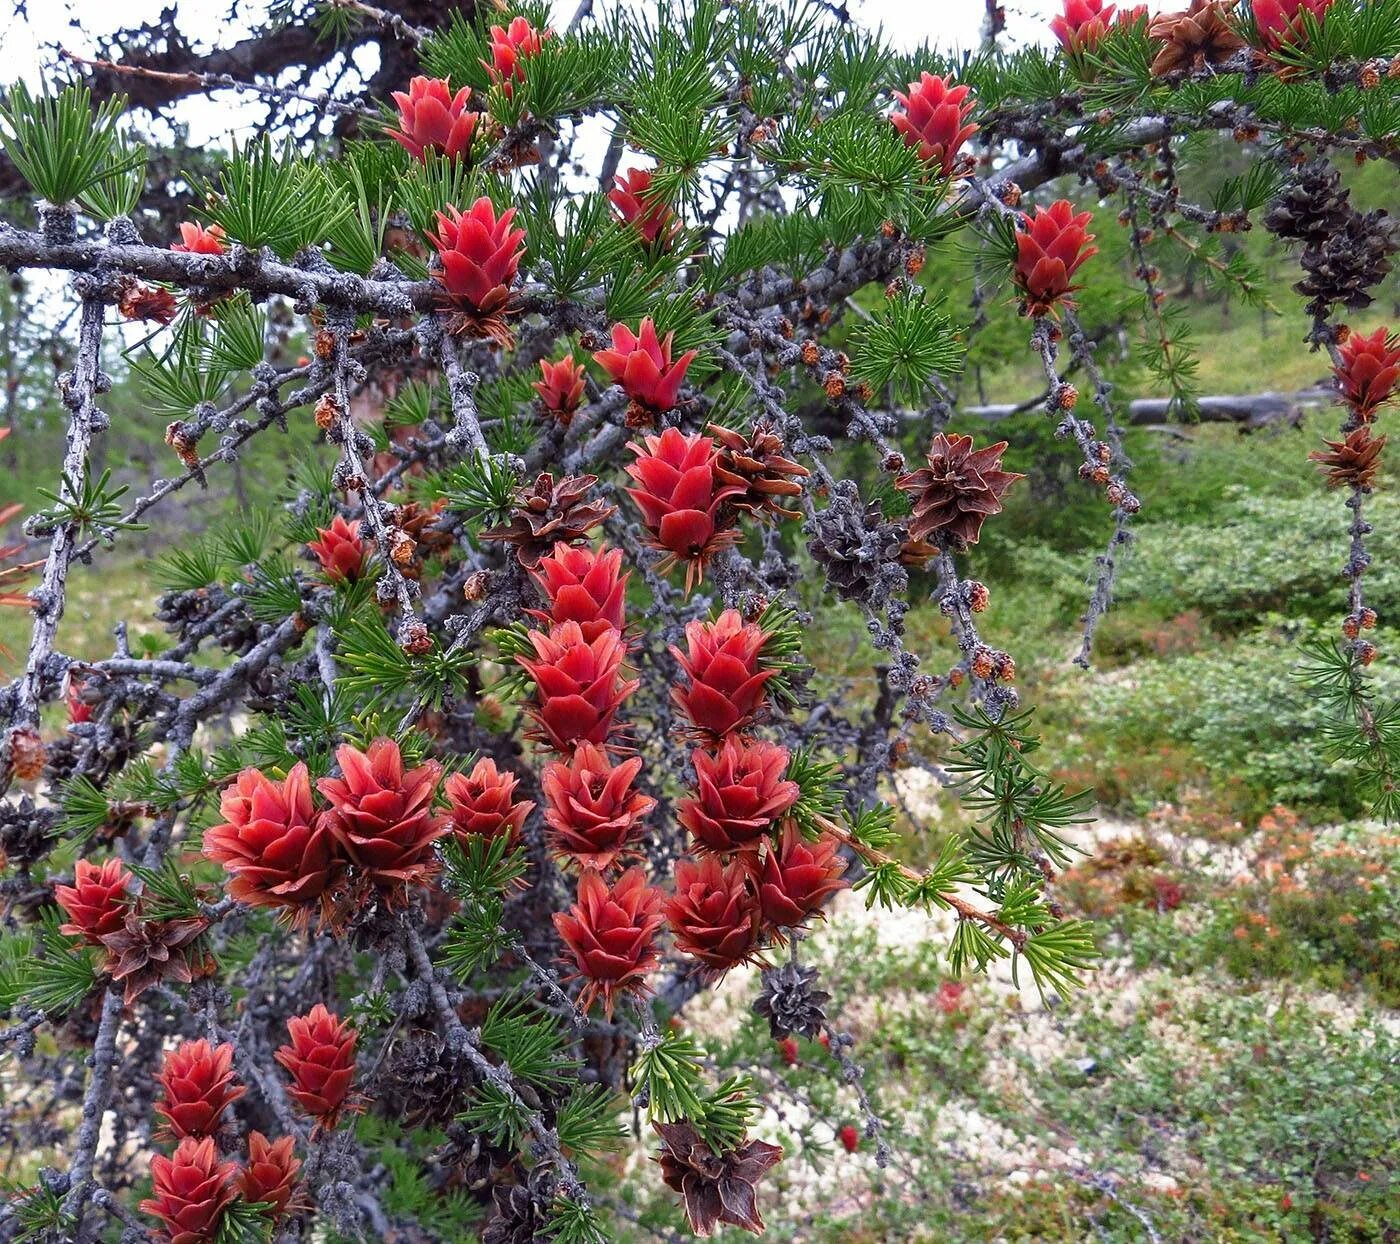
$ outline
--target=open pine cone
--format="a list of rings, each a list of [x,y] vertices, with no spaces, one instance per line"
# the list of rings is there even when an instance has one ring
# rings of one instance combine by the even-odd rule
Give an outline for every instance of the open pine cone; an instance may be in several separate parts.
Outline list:
[[[1159,77],[1174,73],[1221,65],[1246,46],[1245,41],[1230,23],[1227,16],[1234,7],[1233,0],[1194,0],[1185,12],[1163,13],[1152,19],[1149,29],[1150,37],[1166,41],[1151,64],[1151,74]]]
[[[751,1138],[724,1154],[716,1154],[688,1121],[673,1123],[652,1123],[664,1143],[658,1159],[665,1184],[681,1194],[691,1229],[698,1236],[711,1236],[719,1224],[729,1224],[760,1235],[765,1227],[757,1208],[756,1182],[783,1157],[781,1147]]]
[[[1314,451],[1309,454],[1309,459],[1318,463],[1331,486],[1343,486],[1369,489],[1379,469],[1381,452],[1386,442],[1386,436],[1372,437],[1369,426],[1364,425],[1352,431],[1343,441],[1323,440],[1329,451]]]
[[[718,485],[740,488],[744,491],[728,499],[729,506],[759,518],[766,515],[795,519],[801,514],[780,505],[779,498],[800,496],[803,487],[796,481],[809,475],[808,470],[783,455],[783,443],[766,423],[757,421],[747,436],[737,430],[712,423],[707,430],[721,446],[713,466]]]
[[[899,476],[895,486],[913,497],[913,513],[908,525],[909,535],[920,541],[937,532],[968,544],[977,543],[985,518],[1002,510],[1001,499],[1010,486],[1024,475],[1001,470],[1001,460],[1007,446],[1006,440],[974,451],[972,437],[937,433],[930,448],[927,467]]]
[[[556,482],[551,472],[541,473],[533,485],[518,496],[508,524],[481,532],[481,539],[504,541],[514,545],[518,562],[531,569],[559,543],[574,544],[583,540],[591,530],[616,512],[616,507],[599,500],[589,500],[587,496],[599,479],[592,475],[562,477]]]

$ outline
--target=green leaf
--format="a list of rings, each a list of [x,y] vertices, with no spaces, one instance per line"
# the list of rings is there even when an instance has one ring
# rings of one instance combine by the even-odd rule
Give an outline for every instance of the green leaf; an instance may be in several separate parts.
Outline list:
[[[267,134],[241,148],[235,142],[232,153],[222,166],[217,185],[199,178],[191,179],[204,203],[206,216],[222,227],[229,238],[255,250],[267,247],[284,259],[291,259],[296,253],[327,238],[353,210],[353,205],[334,192],[321,163],[295,153],[289,137],[276,152]]]
[[[920,287],[903,287],[852,334],[854,376],[880,395],[888,386],[909,402],[917,402],[936,380],[961,371],[966,352],[941,301],[929,298]]]
[[[125,96],[111,96],[93,114],[90,89],[84,84],[69,84],[56,95],[45,93],[34,97],[22,80],[8,90],[6,102],[0,106],[0,143],[34,191],[51,205],[69,205],[98,186],[145,163],[145,151],[120,144],[117,126],[128,105]]]

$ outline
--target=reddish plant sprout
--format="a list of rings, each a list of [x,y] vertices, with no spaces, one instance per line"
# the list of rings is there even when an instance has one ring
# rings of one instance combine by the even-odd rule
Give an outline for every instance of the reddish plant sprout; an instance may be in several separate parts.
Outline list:
[[[179,226],[181,241],[170,245],[170,251],[208,255],[223,255],[227,249],[225,232],[219,225],[215,224],[205,227],[191,222],[182,222]]]
[[[595,352],[594,358],[616,384],[620,384],[631,401],[652,414],[664,413],[676,407],[686,372],[699,351],[689,350],[673,361],[673,331],[659,338],[653,319],[644,317],[636,334],[624,324],[615,324],[612,330],[612,347]]]
[[[437,232],[428,235],[437,252],[438,264],[432,274],[442,288],[444,304],[455,313],[453,332],[471,330],[505,344],[511,339],[502,317],[508,312],[511,298],[510,286],[516,279],[524,249],[525,230],[512,227],[517,212],[513,206],[498,214],[489,197],[480,196],[465,214],[452,205],[436,214]]]
[[[777,1042],[779,1053],[785,1065],[790,1067],[798,1065],[800,1058],[800,1047],[795,1037],[790,1035]]]
[[[326,578],[333,583],[357,581],[364,574],[369,558],[368,546],[361,535],[360,520],[348,520],[337,514],[327,528],[317,528],[318,539],[307,543],[307,549],[317,557]]]
[[[154,1110],[166,1120],[165,1134],[172,1138],[215,1136],[222,1122],[225,1109],[247,1091],[235,1082],[233,1066],[234,1046],[226,1042],[212,1047],[206,1038],[185,1042],[166,1054],[161,1072],[155,1077],[162,1089],[162,1097]]]
[[[853,1124],[845,1124],[838,1130],[838,1138],[842,1146],[847,1153],[855,1153],[860,1145],[861,1136],[859,1131]]]
[[[575,413],[582,403],[585,392],[585,367],[575,363],[571,353],[556,361],[540,360],[541,379],[532,383],[542,409],[565,427],[569,426]]]
[[[274,781],[253,767],[242,771],[220,799],[222,822],[205,831],[202,853],[222,865],[230,875],[229,894],[243,904],[277,908],[294,927],[304,928],[318,905],[324,910],[330,892],[343,875],[344,862],[326,821],[315,808],[306,764],[297,762],[282,782]]]
[[[630,574],[622,572],[622,550],[616,549],[578,547],[558,543],[550,555],[541,559],[529,573],[549,602],[548,610],[530,609],[528,613],[553,627],[571,621],[578,623],[586,641],[591,642],[607,631],[623,631],[626,589]]]
[[[681,223],[669,205],[652,190],[653,172],[645,169],[631,168],[615,178],[615,186],[607,195],[622,222],[632,227],[647,245],[669,246],[681,230]]]
[[[238,1190],[248,1204],[263,1204],[269,1206],[268,1215],[274,1223],[286,1215],[295,1193],[297,1176],[302,1164],[294,1154],[295,1137],[286,1135],[272,1142],[258,1130],[249,1132],[247,1160],[238,1178]]]
[[[755,958],[762,926],[758,898],[751,869],[740,859],[724,865],[717,856],[707,856],[697,861],[683,858],[676,862],[674,893],[666,900],[663,910],[674,937],[674,949],[694,957],[709,973],[718,974]]]
[[[289,1041],[275,1052],[274,1056],[292,1078],[288,1093],[322,1131],[334,1130],[348,1106],[351,1086],[354,1078],[357,1034],[352,1026],[332,1013],[322,1004],[316,1004],[306,1015],[290,1018],[287,1023]]]
[[[1050,27],[1065,52],[1072,56],[1095,50],[1112,29],[1132,26],[1147,16],[1146,5],[1118,8],[1101,0],[1063,0],[1063,11],[1051,19]]]
[[[482,115],[469,109],[471,90],[466,86],[453,94],[448,80],[418,76],[411,79],[408,92],[393,92],[392,97],[399,109],[398,128],[386,130],[387,135],[399,143],[414,159],[425,160],[427,150],[433,150],[450,159],[468,156]]]
[[[70,723],[76,724],[85,723],[91,720],[96,707],[84,698],[85,682],[71,673],[64,699]]]
[[[628,443],[637,460],[625,468],[636,486],[626,490],[641,512],[652,545],[667,553],[662,569],[681,562],[686,566],[686,593],[703,578],[705,566],[715,553],[734,544],[738,537],[736,529],[720,530],[721,508],[725,500],[744,491],[738,487],[719,484],[716,473],[717,450],[713,439],[696,433],[688,435],[669,427],[659,436],[646,436],[642,444]]]
[[[1069,295],[1079,288],[1072,279],[1082,264],[1098,252],[1086,227],[1092,219],[1090,211],[1076,214],[1069,200],[1058,200],[1046,208],[1036,208],[1032,214],[1023,214],[1016,234],[1017,256],[1013,276],[1027,314],[1036,318],[1051,313],[1058,305],[1073,305]]]
[[[514,794],[520,779],[508,770],[500,769],[491,757],[481,757],[468,774],[454,773],[442,785],[448,803],[447,816],[452,832],[464,846],[474,837],[491,841],[504,836],[512,845],[519,841],[525,821],[535,806],[533,801],[515,799]]]
[[[55,900],[69,919],[60,926],[60,932],[82,938],[91,945],[101,944],[103,937],[120,930],[131,907],[130,888],[133,876],[120,859],[112,858],[99,865],[85,859],[76,861],[73,885],[55,885]]]
[[[175,295],[168,289],[162,286],[154,286],[128,277],[123,283],[117,305],[119,311],[124,318],[134,321],[151,321],[168,326],[178,313],[179,305]]]
[[[490,60],[482,62],[492,83],[500,86],[508,99],[512,97],[515,82],[526,81],[525,61],[539,54],[544,43],[554,36],[550,28],[542,31],[536,28],[523,16],[516,16],[506,28],[495,24],[489,28],[489,44]]]
[[[960,980],[950,979],[941,982],[935,993],[934,1001],[939,1011],[946,1015],[953,1016],[966,1009],[966,983]]]
[[[796,783],[784,779],[790,756],[785,748],[772,743],[729,735],[717,752],[698,749],[691,754],[696,774],[695,797],[677,804],[676,820],[690,832],[696,851],[718,854],[744,853],[756,856],[771,826],[791,809],[801,793]]]
[[[776,671],[764,669],[759,658],[768,637],[758,625],[745,622],[736,610],[725,609],[715,621],[697,620],[685,626],[686,652],[673,645],[669,649],[689,681],[672,689],[673,702],[697,734],[715,742],[748,726],[767,702],[766,685]]]
[[[1340,361],[1333,369],[1342,396],[1359,421],[1368,422],[1373,420],[1378,409],[1392,398],[1400,378],[1400,336],[1392,334],[1383,326],[1369,336],[1350,332],[1339,347]]]
[[[584,869],[609,870],[621,859],[633,854],[643,834],[643,821],[657,802],[634,788],[642,763],[640,756],[614,764],[600,745],[587,742],[578,745],[569,761],[555,761],[546,766],[540,780],[545,802],[544,818],[550,830],[550,846],[558,857],[567,859]]]
[[[1275,52],[1283,48],[1301,46],[1308,37],[1307,17],[1310,16],[1320,24],[1335,0],[1252,0],[1251,11],[1260,44],[1266,51]]]
[[[942,77],[923,72],[918,82],[909,84],[907,93],[894,92],[901,106],[890,114],[890,120],[907,146],[917,148],[920,159],[927,163],[937,163],[943,177],[954,177],[959,171],[959,156],[963,145],[980,127],[967,121],[976,103],[967,85],[951,85]]]
[[[621,995],[646,992],[645,977],[659,962],[654,938],[664,919],[661,910],[664,894],[648,884],[645,872],[639,865],[627,869],[610,886],[598,870],[586,869],[580,877],[577,900],[568,913],[554,913],[553,920],[574,970],[572,977],[583,981],[577,1005],[586,1012],[599,997],[603,1000],[606,1015],[611,1016],[615,1000]]]
[[[606,743],[613,732],[615,715],[621,703],[637,689],[640,680],[627,680],[620,675],[627,649],[618,631],[610,628],[587,640],[578,622],[568,621],[553,628],[548,634],[531,630],[528,635],[534,656],[518,655],[516,660],[535,682],[534,702],[525,709],[534,724],[529,737],[569,756],[580,742]]]
[[[153,1195],[139,1203],[141,1211],[159,1220],[167,1244],[210,1244],[217,1238],[223,1214],[238,1195],[233,1182],[238,1167],[232,1161],[221,1162],[213,1139],[188,1137],[180,1142],[172,1156],[156,1155],[151,1160]]]
[[[316,787],[329,805],[324,814],[331,833],[356,869],[393,904],[401,899],[407,886],[422,884],[439,869],[432,845],[449,830],[449,825],[432,811],[442,766],[431,760],[407,770],[397,741],[382,737],[371,742],[366,752],[346,743],[337,748],[336,757],[342,776],[321,778]]]
[[[805,840],[795,824],[789,823],[776,850],[769,850],[764,859],[759,892],[764,923],[772,931],[801,928],[810,916],[818,913],[827,898],[846,884],[842,879],[847,863],[838,853],[839,841],[829,834],[814,842]]]

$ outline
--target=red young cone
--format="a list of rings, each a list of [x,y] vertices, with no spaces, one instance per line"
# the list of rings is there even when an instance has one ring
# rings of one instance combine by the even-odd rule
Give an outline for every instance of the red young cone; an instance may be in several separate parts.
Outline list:
[[[432,760],[406,771],[398,744],[390,738],[377,738],[365,753],[350,744],[342,744],[335,755],[343,776],[319,779],[317,788],[330,805],[325,812],[330,830],[349,859],[377,886],[395,898],[405,885],[421,884],[437,870],[432,844],[450,828],[432,809],[442,765]]]
[[[464,845],[469,838],[477,836],[490,840],[506,835],[512,844],[519,839],[525,820],[536,805],[531,800],[514,800],[514,793],[520,779],[508,770],[499,769],[490,757],[481,757],[468,775],[454,773],[447,778],[442,787],[450,805],[447,814],[453,833]]]
[[[846,1124],[840,1128],[838,1135],[843,1148],[849,1153],[853,1153],[859,1148],[860,1140],[860,1133],[854,1125]]]
[[[1016,234],[1017,258],[1013,275],[1028,314],[1037,317],[1047,314],[1079,287],[1071,282],[1079,266],[1098,252],[1086,227],[1092,219],[1092,212],[1076,214],[1069,200],[1058,200],[1047,208],[1037,208],[1033,214],[1024,214]]]
[[[334,1130],[345,1108],[354,1076],[357,1034],[348,1022],[341,1020],[320,1003],[305,1015],[291,1018],[287,1024],[290,1041],[276,1051],[274,1057],[290,1074],[292,1081],[288,1093],[322,1129]]]
[[[121,929],[131,905],[130,886],[132,876],[120,859],[113,858],[99,866],[85,859],[76,861],[73,885],[55,885],[55,900],[68,917],[68,921],[60,926],[60,933],[83,937],[89,944],[99,945],[103,937]]]
[[[170,251],[211,255],[223,255],[226,250],[225,235],[223,230],[218,224],[203,227],[196,223],[182,222],[179,226],[182,242],[171,244]]]
[[[1368,422],[1373,419],[1378,408],[1390,399],[1400,381],[1400,336],[1392,336],[1387,328],[1381,327],[1368,337],[1357,333],[1350,333],[1340,347],[1341,363],[1333,369],[1342,395],[1359,420]]]
[[[294,1154],[295,1137],[289,1135],[272,1142],[258,1130],[249,1132],[247,1161],[239,1176],[238,1186],[244,1200],[250,1204],[262,1203],[271,1206],[270,1216],[275,1222],[285,1214],[292,1199],[301,1162]]]
[[[919,157],[926,162],[936,161],[945,177],[953,177],[958,170],[959,154],[963,145],[980,127],[966,122],[976,104],[967,85],[949,85],[944,78],[924,72],[917,83],[909,83],[908,93],[894,92],[902,107],[891,114],[889,119],[909,147],[918,147]]]
[[[586,1011],[600,995],[609,1018],[617,995],[645,990],[644,976],[658,963],[655,936],[664,919],[660,911],[663,893],[647,884],[645,871],[639,866],[627,869],[611,886],[593,869],[585,870],[580,877],[577,901],[568,913],[555,913],[553,920],[576,971],[575,975],[585,982],[579,996],[579,1008]]]
[[[589,641],[578,623],[570,620],[555,627],[547,634],[535,630],[528,633],[535,657],[517,656],[516,660],[535,681],[534,703],[525,710],[534,723],[530,737],[568,756],[579,742],[606,743],[612,732],[617,709],[637,688],[640,680],[626,680],[620,676],[626,649],[620,634],[610,627]]]
[[[686,653],[672,645],[669,650],[689,679],[688,685],[672,688],[673,702],[698,733],[715,740],[749,725],[767,700],[766,684],[775,671],[762,669],[759,658],[767,637],[759,626],[744,621],[736,610],[725,609],[716,621],[695,620],[685,628]]]
[[[772,930],[801,927],[808,917],[817,912],[826,898],[845,884],[841,879],[847,864],[838,854],[839,841],[828,835],[814,843],[806,841],[793,823],[788,824],[777,850],[770,850],[765,857],[760,886],[760,901],[765,924]]]
[[[655,808],[655,800],[635,789],[634,782],[643,764],[640,756],[614,765],[600,746],[586,742],[579,745],[568,762],[556,761],[545,767],[540,784],[546,801],[544,817],[551,831],[549,844],[558,856],[570,858],[582,868],[606,870],[631,853],[643,835],[642,820]]]
[[[647,245],[656,244],[659,238],[663,246],[668,246],[682,227],[667,202],[651,192],[652,171],[633,167],[615,178],[615,188],[607,195],[623,223],[631,225]]]
[[[513,206],[498,215],[489,197],[481,196],[465,214],[452,205],[436,214],[437,232],[428,235],[437,250],[440,266],[432,273],[445,292],[445,303],[479,331],[504,341],[510,338],[500,317],[508,310],[511,283],[515,280],[524,251],[525,230],[511,227],[517,211]]]
[[[360,533],[360,520],[348,521],[337,514],[328,528],[318,529],[319,539],[308,543],[307,547],[318,559],[327,578],[333,582],[356,580],[363,574],[368,557],[368,548]]]
[[[1118,9],[1103,0],[1063,0],[1063,12],[1050,20],[1050,28],[1066,52],[1073,55],[1094,50],[1113,28],[1131,27],[1147,15],[1146,5]]]
[[[626,490],[639,509],[650,534],[650,542],[670,555],[665,564],[685,563],[687,593],[702,576],[705,566],[714,553],[738,540],[738,532],[720,530],[720,507],[727,498],[743,493],[742,487],[720,485],[715,471],[718,454],[713,439],[699,434],[685,435],[675,428],[668,428],[659,436],[645,436],[643,445],[628,443],[637,460],[625,469],[637,486]]]
[[[707,968],[719,973],[754,958],[761,929],[761,918],[751,870],[739,859],[724,866],[716,856],[709,856],[697,861],[681,858],[676,864],[674,893],[665,903],[664,910],[677,950],[695,957]]]
[[[618,549],[595,549],[558,543],[550,555],[541,559],[529,573],[551,604],[548,611],[532,609],[528,613],[553,627],[572,620],[578,623],[586,640],[590,642],[609,630],[621,632],[623,628],[626,587],[630,575],[622,572],[622,551]]]
[[[84,681],[70,674],[68,687],[64,697],[70,723],[84,723],[91,720],[95,707],[83,697],[85,685]]]
[[[565,427],[569,426],[574,414],[582,403],[585,392],[585,369],[582,364],[575,364],[572,353],[557,361],[541,360],[539,364],[542,379],[532,383],[544,411],[552,415]]]
[[[453,94],[448,80],[417,76],[411,79],[408,92],[393,92],[392,96],[399,109],[399,127],[386,132],[416,159],[423,160],[428,149],[434,150],[449,158],[468,155],[482,114],[468,109],[471,93],[470,88],[464,87]]]
[[[283,908],[294,925],[304,926],[312,911],[343,874],[344,863],[326,820],[315,811],[306,764],[298,762],[282,783],[275,782],[254,768],[245,769],[221,797],[220,810],[225,822],[209,828],[204,835],[203,854],[222,864],[231,877],[230,896],[249,905]]]
[[[615,324],[612,330],[612,348],[597,351],[594,356],[615,383],[620,384],[630,399],[651,411],[661,413],[676,406],[687,369],[699,352],[691,349],[672,361],[673,332],[659,339],[653,319],[645,317],[635,335],[625,324]]]
[[[757,853],[774,821],[783,816],[799,798],[798,784],[784,779],[790,755],[785,748],[770,742],[744,739],[731,734],[716,753],[698,749],[691,754],[696,773],[696,797],[679,802],[676,814],[678,822],[691,833],[695,850],[713,853]]]
[[[1305,14],[1311,14],[1320,24],[1335,0],[1252,0],[1251,10],[1261,43],[1266,50],[1276,51],[1284,46],[1300,46],[1307,36]]]
[[[247,1089],[234,1083],[233,1057],[235,1048],[227,1042],[212,1048],[206,1039],[185,1042],[166,1054],[161,1072],[155,1077],[164,1092],[154,1111],[166,1120],[168,1135],[175,1138],[213,1136],[219,1129],[225,1108],[244,1095]]]
[[[550,29],[539,31],[524,16],[516,16],[506,28],[496,25],[491,26],[489,32],[490,61],[482,61],[492,82],[501,85],[508,99],[513,93],[514,81],[524,82],[526,76],[523,62],[541,52],[542,44],[554,35]]]
[[[140,1202],[141,1211],[160,1220],[168,1244],[211,1244],[216,1238],[224,1212],[237,1195],[232,1181],[237,1169],[234,1162],[221,1162],[212,1138],[185,1137],[170,1157],[158,1154],[151,1159],[153,1196]]]

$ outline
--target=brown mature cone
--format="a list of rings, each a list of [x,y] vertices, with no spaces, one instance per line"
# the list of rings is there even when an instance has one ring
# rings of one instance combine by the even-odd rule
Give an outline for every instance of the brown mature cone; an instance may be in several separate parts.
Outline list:
[[[446,507],[446,498],[440,498],[431,504],[411,501],[400,504],[391,517],[392,524],[413,539],[421,555],[440,553],[450,548],[453,543],[452,533],[436,526]]]
[[[726,505],[758,517],[768,515],[794,519],[801,517],[798,511],[783,508],[778,498],[800,496],[803,487],[796,481],[811,474],[808,470],[783,455],[783,444],[767,422],[756,421],[747,437],[737,430],[712,423],[707,430],[721,446],[713,465],[716,484],[721,487],[737,487],[744,491],[729,498]]]
[[[1149,37],[1166,41],[1151,64],[1151,74],[1158,76],[1221,64],[1247,45],[1245,41],[1229,22],[1227,17],[1235,8],[1235,0],[1193,0],[1187,11],[1158,14],[1149,25]]]
[[[518,495],[508,524],[481,532],[481,539],[504,541],[514,545],[518,562],[531,569],[558,543],[575,544],[585,539],[588,532],[616,512],[616,507],[599,500],[587,500],[588,494],[598,480],[594,475],[561,477],[556,484],[552,473],[540,473],[533,486]]]
[[[190,961],[190,946],[209,928],[209,921],[202,917],[163,920],[142,918],[138,911],[126,915],[123,927],[102,936],[100,940],[108,953],[106,968],[113,981],[124,983],[124,1004],[129,1006],[146,990],[166,979],[188,984],[193,979],[194,971]]]
[[[912,515],[907,524],[910,538],[919,542],[938,532],[969,544],[977,542],[985,518],[1002,510],[1001,497],[1022,474],[1001,470],[1001,460],[1008,443],[1004,441],[973,451],[973,437],[937,433],[928,454],[928,466],[898,477],[895,487],[913,496]]]
[[[1363,425],[1353,431],[1342,441],[1323,440],[1331,452],[1313,451],[1308,455],[1309,459],[1318,463],[1331,486],[1345,486],[1369,489],[1379,469],[1381,452],[1386,442],[1386,436],[1372,437],[1369,426]]]
[[[756,1201],[756,1183],[784,1157],[782,1147],[749,1138],[728,1153],[716,1154],[688,1121],[652,1124],[664,1143],[657,1160],[665,1183],[681,1195],[692,1232],[699,1237],[711,1236],[719,1224],[730,1224],[759,1236],[765,1228]]]

